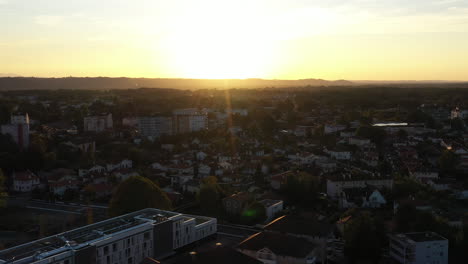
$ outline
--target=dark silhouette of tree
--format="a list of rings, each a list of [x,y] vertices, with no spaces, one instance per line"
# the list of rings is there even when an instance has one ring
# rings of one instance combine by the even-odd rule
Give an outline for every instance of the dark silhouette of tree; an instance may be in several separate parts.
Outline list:
[[[213,216],[220,212],[221,200],[220,194],[219,193],[215,185],[213,184],[203,184],[197,196],[197,199],[199,203],[201,209],[205,214]]]
[[[386,240],[384,234],[384,228],[381,222],[374,219],[369,212],[364,212],[359,215],[352,218],[346,229],[345,238],[345,255],[350,263],[377,263],[381,255],[381,250]]]
[[[4,175],[2,170],[0,168],[0,208],[2,208],[6,206],[6,201],[8,196],[6,191],[5,188],[6,177]]]
[[[109,208],[109,214],[112,216],[116,216],[147,208],[156,208],[166,210],[171,210],[171,203],[166,194],[156,185],[150,180],[141,176],[133,176],[119,184],[112,197]]]
[[[450,150],[445,150],[442,154],[439,159],[439,165],[442,172],[446,173],[450,173],[455,171],[460,161],[460,160],[459,156],[452,151]]]

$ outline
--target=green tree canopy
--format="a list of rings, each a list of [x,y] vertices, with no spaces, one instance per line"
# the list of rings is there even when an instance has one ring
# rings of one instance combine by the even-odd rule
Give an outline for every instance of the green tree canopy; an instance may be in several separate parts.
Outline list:
[[[110,216],[116,216],[147,208],[156,208],[166,210],[171,210],[171,203],[166,194],[155,184],[150,180],[141,176],[133,176],[120,183],[113,195],[110,203],[109,212]]]

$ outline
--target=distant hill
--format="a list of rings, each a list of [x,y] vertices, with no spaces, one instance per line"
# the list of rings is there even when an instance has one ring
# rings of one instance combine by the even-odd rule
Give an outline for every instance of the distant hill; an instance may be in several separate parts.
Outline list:
[[[101,90],[114,89],[128,89],[144,87],[151,88],[199,89],[210,88],[224,89],[229,88],[253,88],[276,87],[293,87],[316,86],[348,86],[354,83],[344,80],[331,81],[319,79],[285,80],[246,79],[176,79],[154,78],[127,78],[89,77],[45,78],[23,77],[0,77],[0,90],[26,90],[49,89],[97,89]]]

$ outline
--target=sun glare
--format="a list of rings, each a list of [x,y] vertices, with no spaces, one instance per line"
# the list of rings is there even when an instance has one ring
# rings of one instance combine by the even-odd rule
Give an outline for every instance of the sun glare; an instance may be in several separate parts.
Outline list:
[[[246,13],[237,6],[224,7],[225,12],[219,10],[215,13],[211,12],[212,8],[198,7],[196,12],[185,13],[167,41],[167,58],[171,63],[177,75],[192,78],[206,78],[215,79],[261,77],[270,74],[275,61],[275,49],[274,42],[270,41],[265,30],[262,30],[262,23],[257,12],[257,19],[254,18],[254,13]]]

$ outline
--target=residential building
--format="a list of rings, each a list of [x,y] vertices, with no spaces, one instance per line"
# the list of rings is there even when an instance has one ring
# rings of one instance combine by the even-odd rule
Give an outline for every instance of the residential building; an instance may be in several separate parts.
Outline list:
[[[206,114],[196,113],[195,114],[187,115],[175,115],[174,117],[175,127],[175,131],[179,134],[194,132],[200,131],[206,129],[208,125],[208,119]]]
[[[467,119],[468,117],[468,110],[461,110],[458,107],[451,111],[451,119],[455,119],[458,118],[463,119]]]
[[[138,130],[141,135],[145,137],[152,138],[158,138],[163,135],[171,135],[174,133],[173,126],[173,118],[164,116],[155,116],[153,117],[138,117],[138,123],[137,121]]]
[[[19,114],[11,116],[10,124],[6,124],[1,126],[0,133],[10,135],[14,141],[18,144],[21,149],[25,149],[28,148],[29,144],[30,122],[28,114]]]
[[[266,214],[266,218],[267,216],[266,222],[270,222],[271,221],[282,211],[283,211],[283,201],[281,200],[277,200],[266,199],[259,201],[265,208]]]
[[[386,188],[391,190],[393,186],[393,179],[388,177],[372,176],[368,175],[369,177],[362,176],[360,177],[354,177],[350,174],[345,173],[340,176],[332,177],[327,178],[327,195],[332,198],[338,198],[342,193],[344,189],[355,188],[364,188],[368,186],[371,186],[378,189]]]
[[[110,112],[109,114],[105,114],[94,116],[88,116],[84,118],[84,131],[89,132],[102,132],[106,130],[114,128],[113,127],[113,122],[112,115]]]
[[[40,183],[39,177],[37,176],[33,173],[29,171],[21,171],[23,172],[19,172],[13,173],[13,190],[19,192],[29,192],[39,187]]]
[[[146,258],[159,258],[173,254],[175,250],[215,234],[217,229],[217,219],[208,217],[187,215],[173,212],[149,208],[138,211],[117,217],[45,238],[0,251],[0,264],[24,264],[28,263],[35,264],[70,264],[74,263],[105,264],[136,264],[140,263]]]
[[[346,129],[347,127],[344,125],[337,125],[339,124],[332,125],[328,125],[328,124],[324,126],[324,133],[327,134],[335,133]]]
[[[231,215],[240,215],[247,205],[249,201],[250,198],[248,193],[237,193],[223,199],[223,205],[226,212]]]
[[[435,264],[448,264],[448,240],[445,238],[433,232],[420,232],[418,233],[413,233],[390,235],[390,256],[399,263],[404,264],[424,264],[428,263]]]

